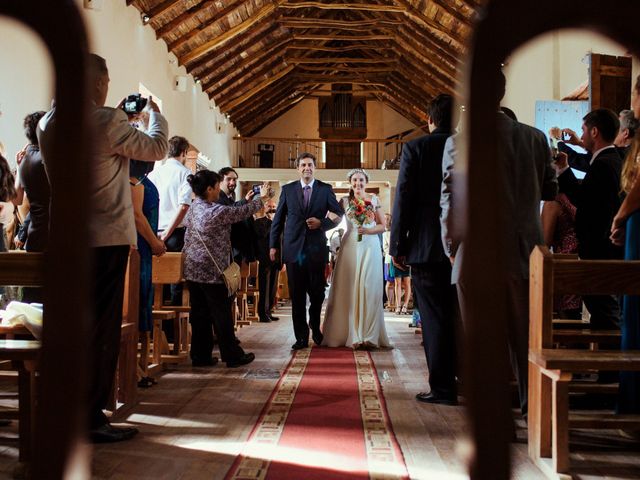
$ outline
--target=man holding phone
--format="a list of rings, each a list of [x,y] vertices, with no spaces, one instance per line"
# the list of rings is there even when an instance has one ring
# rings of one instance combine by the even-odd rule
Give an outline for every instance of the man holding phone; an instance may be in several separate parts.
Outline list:
[[[253,226],[252,227],[253,219],[251,216],[249,219],[241,221],[232,225],[231,234],[231,242],[234,261],[240,265],[243,260],[248,263],[255,260],[255,238]],[[231,167],[224,167],[218,173],[222,177],[220,194],[217,203],[228,206],[239,206],[243,205],[252,199],[256,194],[259,195],[260,189],[260,185],[254,185],[244,198],[238,201],[235,200],[235,195],[238,179],[237,172]]]

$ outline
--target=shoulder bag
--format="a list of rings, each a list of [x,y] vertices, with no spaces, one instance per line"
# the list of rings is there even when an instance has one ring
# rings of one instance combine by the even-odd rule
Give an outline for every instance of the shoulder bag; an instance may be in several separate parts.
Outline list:
[[[202,238],[199,231],[194,228],[194,229],[206,251],[220,273],[227,288],[228,296],[231,297],[239,290],[241,281],[240,266],[232,260],[227,268],[223,272],[220,268]]]

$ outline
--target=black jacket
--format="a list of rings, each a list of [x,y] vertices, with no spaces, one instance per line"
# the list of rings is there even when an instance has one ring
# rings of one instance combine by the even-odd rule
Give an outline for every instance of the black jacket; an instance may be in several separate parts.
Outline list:
[[[231,228],[231,243],[233,252],[234,260],[243,260],[246,262],[251,262],[256,260],[255,249],[255,241],[254,230],[252,226],[253,216],[247,219],[233,224]],[[240,206],[248,202],[244,199],[235,202],[221,190],[219,198],[216,203],[228,206]]]
[[[410,141],[403,146],[393,210],[389,252],[393,256],[405,256],[408,264],[449,262],[442,245],[440,219],[440,199],[442,176],[442,161],[445,142],[450,135],[450,131],[442,128],[438,128],[429,135]]]
[[[580,257],[587,259],[613,259],[622,258],[623,250],[619,247],[614,246],[609,239],[611,224],[621,204],[620,193],[620,181],[622,165],[622,159],[616,149],[611,148],[600,153],[588,168],[586,175],[580,184],[570,168],[559,176],[560,191],[565,192],[576,207],[576,232]]]

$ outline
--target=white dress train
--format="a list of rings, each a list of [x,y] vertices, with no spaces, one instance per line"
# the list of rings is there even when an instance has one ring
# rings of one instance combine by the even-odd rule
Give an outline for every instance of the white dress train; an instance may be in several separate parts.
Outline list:
[[[362,346],[375,347],[389,347],[390,343],[387,334],[384,321],[383,294],[383,268],[381,246],[378,235],[362,235],[362,240],[357,242],[357,226],[347,217],[347,230],[343,237],[336,261],[323,324],[323,346],[338,347],[345,346],[355,348]],[[379,199],[374,195],[371,200],[374,207],[379,208]],[[376,223],[364,224],[364,227],[373,227]]]

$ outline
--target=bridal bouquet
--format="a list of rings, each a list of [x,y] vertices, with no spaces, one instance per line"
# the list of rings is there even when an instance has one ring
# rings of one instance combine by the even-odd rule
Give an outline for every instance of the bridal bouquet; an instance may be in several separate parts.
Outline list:
[[[354,223],[360,227],[367,223],[375,221],[375,209],[370,200],[365,200],[355,197],[349,200],[349,205],[347,211],[347,215]],[[362,239],[362,234],[358,233],[357,240],[359,243]]]

